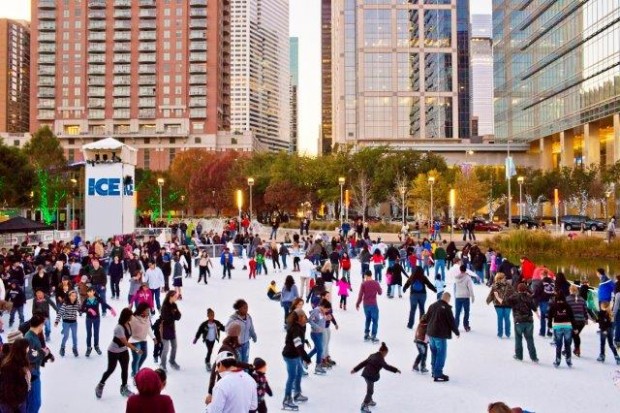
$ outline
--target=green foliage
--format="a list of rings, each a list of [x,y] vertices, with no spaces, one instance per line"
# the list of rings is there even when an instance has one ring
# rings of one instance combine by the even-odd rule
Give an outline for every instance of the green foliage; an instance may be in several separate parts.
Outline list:
[[[614,241],[609,244],[599,237],[580,236],[571,240],[567,235],[561,236],[555,236],[545,231],[515,230],[507,233],[498,235],[484,242],[485,247],[491,247],[500,252],[505,256],[519,256],[523,255],[549,257],[553,258],[558,257],[601,258],[620,259],[620,241]]]
[[[66,198],[67,194],[70,190],[70,182],[67,171],[67,162],[60,142],[49,127],[45,126],[34,133],[31,139],[24,147],[24,152],[28,158],[36,174],[38,184],[34,192],[34,199],[38,204],[42,214],[43,221],[51,225],[55,220],[58,209],[62,201]]]
[[[34,187],[36,179],[35,173],[26,156],[22,151],[17,148],[5,145],[0,140],[0,200],[4,206],[29,206],[31,202],[30,194]]]

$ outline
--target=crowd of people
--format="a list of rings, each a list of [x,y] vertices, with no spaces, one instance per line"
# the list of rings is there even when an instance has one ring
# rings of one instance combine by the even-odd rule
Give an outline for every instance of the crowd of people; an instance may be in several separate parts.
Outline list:
[[[208,283],[217,262],[222,269],[221,279],[231,278],[233,269],[247,271],[247,278],[256,278],[257,273],[299,272],[299,278],[286,273],[280,290],[275,280],[270,283],[267,293],[269,299],[279,302],[283,312],[282,356],[287,377],[281,408],[295,411],[310,398],[302,392],[303,377],[308,375],[311,365],[315,375],[326,375],[336,364],[330,355],[331,330],[339,328],[332,296],[339,296],[339,311],[347,311],[347,297],[355,295],[355,310],[362,310],[365,318],[361,340],[379,344],[380,298],[384,293],[389,300],[409,294],[409,310],[402,324],[412,331],[417,354],[411,370],[422,375],[429,372],[433,382],[447,382],[451,378],[444,372],[449,340],[475,328],[470,315],[476,292],[488,285],[486,303],[495,307],[498,339],[515,337],[514,359],[524,360],[523,338],[532,362],[540,361],[534,340],[534,316],[540,319],[538,332],[541,337],[552,337],[555,350],[554,366],[572,366],[572,356],[580,357],[583,352],[580,335],[587,322],[598,323],[600,334],[599,362],[605,362],[607,348],[620,365],[620,280],[612,281],[602,269],[598,269],[599,286],[590,288],[587,275],[571,284],[561,272],[556,273],[523,257],[518,266],[491,248],[484,252],[475,242],[460,246],[441,239],[437,230],[432,238],[417,240],[405,235],[397,245],[371,239],[363,224],[349,235],[346,230],[330,238],[325,234],[287,235],[278,243],[272,227],[270,241],[244,227],[228,228],[216,236],[224,246],[220,257],[210,257],[206,250],[190,248],[189,240],[203,236],[194,228],[163,244],[155,238],[120,237],[106,242],[82,240],[78,235],[70,242],[55,242],[30,248],[26,245],[0,250],[0,311],[10,313],[0,363],[0,411],[36,413],[41,408],[41,373],[46,363],[56,361],[49,343],[52,336],[52,311],[56,312],[53,325],[62,327],[58,356],[67,358],[66,346],[70,339],[73,358],[82,354],[77,332],[79,315],[85,314],[86,357],[102,356],[99,333],[101,320],[108,312],[118,319],[107,349],[107,368],[94,386],[96,398],[102,398],[107,380],[120,365],[121,375],[120,395],[127,397],[127,411],[175,412],[171,397],[160,394],[166,384],[168,368],[177,370],[177,323],[193,322],[182,318],[183,282],[196,270],[199,282]],[[273,395],[267,376],[267,362],[260,357],[251,357],[251,345],[259,340],[247,300],[237,299],[226,322],[218,320],[212,307],[206,310],[206,320],[199,321],[193,343],[201,341],[205,344],[205,368],[210,376],[206,400],[207,412],[267,412],[265,397]],[[372,397],[382,369],[398,374],[402,371],[386,362],[389,347],[382,341],[378,350],[352,369],[351,374],[361,370],[367,389],[360,410],[367,413],[376,403]],[[158,370],[143,368],[151,340]],[[356,292],[352,291],[352,277],[363,277]],[[300,261],[309,260],[311,271],[301,271]],[[359,260],[360,274],[352,273],[354,259]],[[447,291],[447,279],[455,285],[452,291]],[[287,257],[294,258],[290,271]],[[127,284],[127,295],[120,295]],[[124,277],[130,281],[120,286]]]

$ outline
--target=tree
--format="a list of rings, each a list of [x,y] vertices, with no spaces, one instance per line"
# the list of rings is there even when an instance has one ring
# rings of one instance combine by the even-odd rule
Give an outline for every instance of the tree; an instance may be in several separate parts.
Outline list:
[[[44,126],[34,133],[31,139],[24,147],[24,153],[28,156],[30,163],[34,169],[37,179],[37,186],[34,192],[34,196],[35,202],[38,202],[44,222],[50,224],[55,221],[57,211],[62,200],[66,197],[69,190],[70,181],[66,175],[67,169],[67,164],[62,147],[59,140],[48,126]]]
[[[485,186],[478,178],[477,174],[473,172],[465,172],[457,171],[454,185],[456,189],[456,208],[457,213],[465,217],[471,217],[476,211],[484,206],[487,198],[485,196],[486,190]]]
[[[32,201],[30,194],[34,187],[36,180],[36,176],[34,170],[25,154],[17,148],[5,145],[0,140],[0,199],[3,205],[14,206],[21,206],[28,205]]]
[[[419,173],[412,182],[411,189],[408,198],[408,206],[422,216],[429,217],[430,213],[431,188],[428,179],[431,176],[435,178],[433,186],[433,215],[439,215],[438,211],[446,212],[449,205],[449,192],[452,185],[452,178],[448,172],[442,174],[436,170],[432,170],[427,173]]]

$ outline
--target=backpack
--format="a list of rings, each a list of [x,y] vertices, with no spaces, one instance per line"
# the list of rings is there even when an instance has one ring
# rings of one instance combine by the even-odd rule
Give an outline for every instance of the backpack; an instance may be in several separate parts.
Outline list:
[[[555,294],[555,288],[553,283],[551,282],[543,282],[542,284],[543,288],[543,292],[547,295],[552,296]]]
[[[419,280],[415,280],[412,285],[412,291],[419,293],[424,292],[424,284]]]

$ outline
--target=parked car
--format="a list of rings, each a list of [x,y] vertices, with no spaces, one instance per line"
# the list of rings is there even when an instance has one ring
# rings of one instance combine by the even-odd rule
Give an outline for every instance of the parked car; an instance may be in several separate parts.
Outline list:
[[[511,223],[512,225],[516,225],[518,227],[525,227],[529,229],[537,228],[541,225],[539,221],[532,217],[528,216],[521,216],[523,217],[517,216],[513,216],[511,219]]]
[[[581,215],[565,215],[560,218],[560,222],[564,227],[564,229],[568,231],[575,230],[580,230],[583,223],[585,228],[594,231],[602,231],[606,230],[607,224],[602,220],[591,218],[587,216]]]
[[[474,230],[477,232],[498,232],[502,230],[501,225],[499,225],[490,221],[482,219],[477,217],[474,220],[475,225]],[[462,223],[465,221],[461,221],[455,225],[455,230],[462,230]]]

